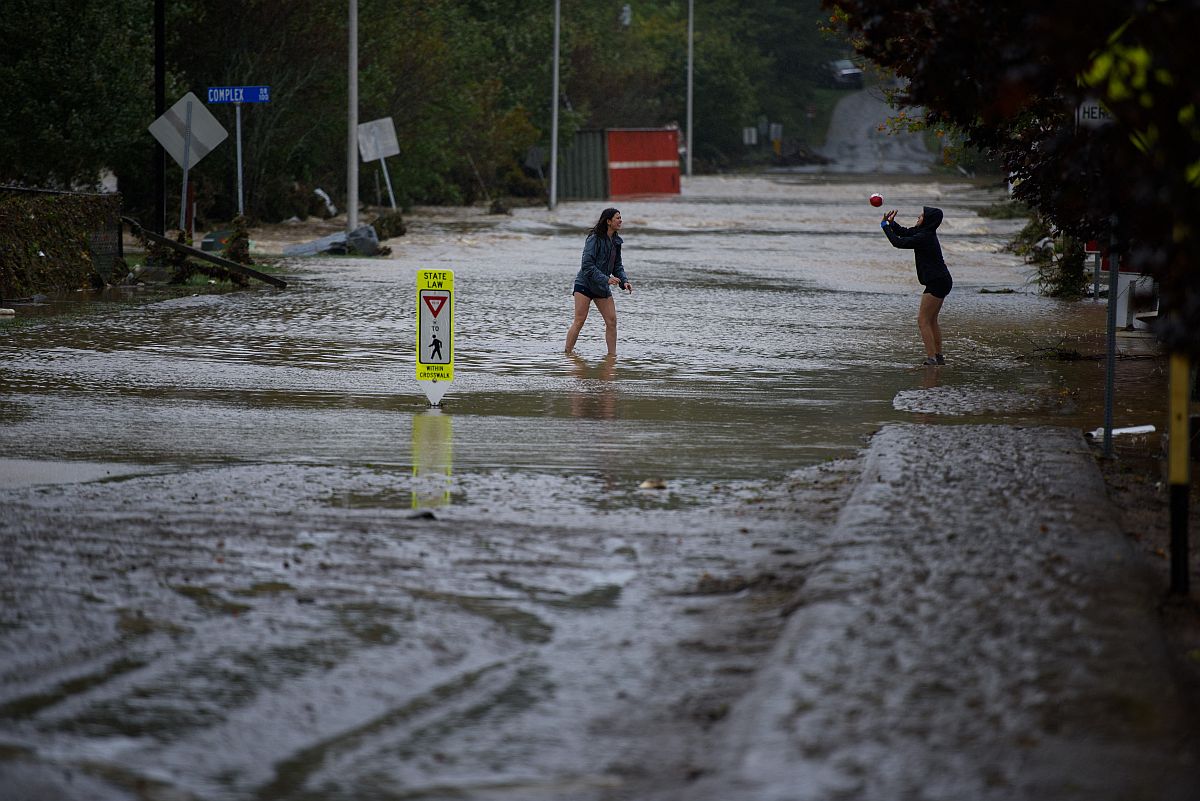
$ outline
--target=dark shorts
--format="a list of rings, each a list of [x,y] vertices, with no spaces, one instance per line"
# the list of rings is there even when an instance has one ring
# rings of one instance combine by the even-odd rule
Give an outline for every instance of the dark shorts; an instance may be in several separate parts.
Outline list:
[[[607,297],[611,297],[611,294],[607,295],[596,295],[586,287],[580,284],[576,283],[573,288],[573,293],[580,293],[591,299],[602,299]]]
[[[930,294],[939,299],[944,299],[951,291],[953,284],[952,278],[948,275],[943,278],[934,279],[925,286],[924,294]]]

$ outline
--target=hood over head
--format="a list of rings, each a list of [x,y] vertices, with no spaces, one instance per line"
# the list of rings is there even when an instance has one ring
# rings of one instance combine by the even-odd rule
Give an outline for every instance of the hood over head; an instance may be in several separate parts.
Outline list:
[[[923,206],[923,217],[922,228],[931,229],[937,229],[943,219],[943,213],[941,209],[935,207]]]

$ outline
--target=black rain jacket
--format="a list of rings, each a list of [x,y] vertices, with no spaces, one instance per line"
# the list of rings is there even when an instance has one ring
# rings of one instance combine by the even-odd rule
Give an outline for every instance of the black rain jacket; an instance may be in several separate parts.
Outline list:
[[[895,248],[913,249],[918,280],[923,285],[927,285],[932,281],[951,276],[945,263],[936,231],[943,219],[943,213],[941,209],[925,206],[923,210],[923,219],[921,225],[910,229],[902,227],[894,222],[881,226],[886,236]]]

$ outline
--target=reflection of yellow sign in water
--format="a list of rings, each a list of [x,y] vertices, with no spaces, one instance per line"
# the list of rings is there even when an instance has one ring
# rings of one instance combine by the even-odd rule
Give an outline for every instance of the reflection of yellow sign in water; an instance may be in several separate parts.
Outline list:
[[[413,469],[412,508],[445,506],[450,503],[451,476],[453,459],[451,418],[435,409],[421,414],[414,415],[412,419],[412,463]]]
[[[453,328],[453,272],[448,270],[419,270],[417,274],[417,321],[416,380],[435,381],[452,381],[454,337]]]

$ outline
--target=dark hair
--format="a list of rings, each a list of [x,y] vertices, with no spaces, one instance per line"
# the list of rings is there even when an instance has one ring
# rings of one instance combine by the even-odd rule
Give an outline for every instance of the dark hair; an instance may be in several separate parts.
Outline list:
[[[608,238],[609,233],[608,224],[610,219],[620,212],[617,208],[605,208],[601,214],[598,221],[592,230],[592,233],[599,237],[603,237]]]

